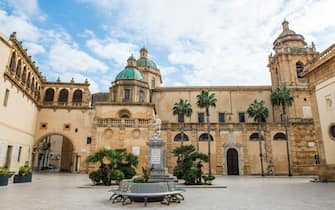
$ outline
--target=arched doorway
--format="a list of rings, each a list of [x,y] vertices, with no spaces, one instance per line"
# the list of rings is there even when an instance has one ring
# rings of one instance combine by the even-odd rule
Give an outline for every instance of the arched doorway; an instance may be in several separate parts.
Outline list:
[[[73,172],[73,145],[69,139],[64,136],[54,134],[56,135],[49,135],[42,138],[34,147],[33,169],[39,171],[43,171],[66,172]]]
[[[229,148],[227,152],[227,174],[230,175],[239,175],[239,162],[238,153],[236,149],[232,148]]]

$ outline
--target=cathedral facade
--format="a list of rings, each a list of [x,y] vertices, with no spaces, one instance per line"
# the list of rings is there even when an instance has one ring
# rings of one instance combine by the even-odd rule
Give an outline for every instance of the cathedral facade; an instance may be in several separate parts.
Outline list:
[[[13,32],[9,39],[0,36],[0,73],[2,78],[0,85],[0,128],[2,136],[0,138],[0,167],[6,166],[15,171],[20,165],[28,164],[38,170],[44,169],[77,172],[86,172],[94,169],[95,165],[89,165],[84,161],[88,155],[101,148],[125,148],[139,157],[140,166],[146,166],[148,157],[147,142],[153,134],[152,118],[156,114],[161,120],[161,137],[166,143],[168,169],[170,173],[177,162],[171,151],[180,145],[180,119],[171,113],[173,105],[181,99],[186,99],[191,103],[193,110],[191,117],[185,117],[185,144],[193,144],[200,152],[207,153],[208,149],[207,138],[207,127],[204,110],[197,107],[196,96],[204,89],[214,93],[217,99],[216,107],[210,109],[210,129],[212,170],[215,174],[230,175],[245,175],[260,174],[260,154],[257,125],[245,112],[255,99],[264,101],[269,110],[269,116],[263,126],[263,158],[265,171],[276,175],[288,173],[285,130],[282,122],[281,109],[271,105],[271,92],[280,85],[287,85],[294,97],[294,104],[289,109],[289,123],[288,132],[292,171],[293,175],[318,175],[323,167],[325,172],[330,170],[335,162],[335,137],[329,132],[328,125],[334,125],[334,118],[329,118],[325,126],[326,131],[322,130],[322,124],[323,110],[318,108],[318,88],[325,78],[316,71],[327,71],[334,78],[334,65],[327,65],[323,53],[317,52],[314,45],[308,46],[301,35],[289,29],[288,22],[284,21],[282,25],[283,31],[273,43],[273,52],[269,56],[268,66],[272,82],[272,86],[215,86],[165,87],[161,86],[163,80],[158,66],[149,57],[148,50],[143,47],[140,51],[140,57],[136,59],[133,55],[128,58],[126,67],[116,75],[108,92],[90,94],[88,82],[78,83],[73,80],[69,82],[56,81],[51,83],[45,79]],[[329,99],[334,101],[334,85],[327,92],[333,92]],[[333,49],[331,56],[328,48],[328,59],[335,57]],[[334,79],[327,82],[334,84]],[[330,105],[330,112],[335,112]],[[329,140],[324,135],[330,135]]]

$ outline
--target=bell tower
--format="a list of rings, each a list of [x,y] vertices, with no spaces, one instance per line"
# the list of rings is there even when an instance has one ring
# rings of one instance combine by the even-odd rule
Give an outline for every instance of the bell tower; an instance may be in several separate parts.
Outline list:
[[[313,43],[308,47],[303,36],[294,32],[294,31],[289,28],[289,22],[285,20],[282,23],[282,31],[273,43],[273,51],[275,52],[270,54],[268,59],[269,63],[268,66],[271,74],[272,88],[273,90],[280,86],[284,85],[290,89],[291,89],[291,93],[294,97],[294,104],[289,110],[289,114],[290,118],[312,118],[310,103],[310,98],[307,81],[306,79],[302,77],[300,73],[304,70],[304,66],[315,58],[318,54]],[[275,119],[278,120],[278,115]]]

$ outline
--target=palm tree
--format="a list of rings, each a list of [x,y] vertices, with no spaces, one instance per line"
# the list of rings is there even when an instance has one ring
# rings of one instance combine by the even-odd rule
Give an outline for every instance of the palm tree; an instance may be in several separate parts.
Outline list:
[[[268,109],[265,105],[265,103],[262,99],[261,101],[253,100],[255,101],[251,104],[249,106],[247,110],[249,117],[253,118],[256,123],[257,121],[258,127],[258,136],[260,156],[261,168],[261,175],[264,176],[263,160],[262,149],[262,139],[264,139],[261,133],[262,130],[261,123],[265,121],[269,114],[269,110]]]
[[[208,155],[209,173],[207,174],[211,175],[211,159],[210,144],[211,140],[210,135],[210,125],[209,112],[209,108],[212,107],[216,107],[217,98],[216,100],[215,95],[214,93],[210,94],[208,90],[201,90],[200,94],[198,95],[197,96],[197,106],[200,108],[205,108],[207,123],[207,129],[208,151]]]
[[[279,86],[272,92],[271,97],[271,101],[274,106],[281,106],[282,110],[282,115],[284,118],[284,123],[286,139],[286,145],[288,164],[288,176],[292,176],[290,158],[289,144],[288,131],[288,117],[287,108],[291,106],[292,106],[293,102],[294,102],[294,98],[291,94],[290,89],[288,89],[285,85],[283,86]]]
[[[181,146],[183,146],[184,136],[184,116],[189,117],[192,115],[192,107],[190,103],[186,100],[180,99],[181,100],[177,103],[175,103],[172,109],[173,115],[177,115],[179,119],[180,116],[182,120],[181,122],[178,123],[181,123]]]

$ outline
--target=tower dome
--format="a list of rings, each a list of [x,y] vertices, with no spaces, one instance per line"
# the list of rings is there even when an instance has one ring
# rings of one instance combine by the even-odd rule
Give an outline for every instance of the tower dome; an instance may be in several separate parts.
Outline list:
[[[140,58],[136,61],[136,65],[140,67],[148,67],[157,68],[157,67],[154,61],[153,61],[148,58],[148,51],[144,46],[142,49],[141,47],[140,54]]]
[[[283,31],[281,33],[274,42],[273,45],[274,48],[277,48],[282,46],[301,47],[305,47],[306,45],[306,43],[303,36],[294,32],[294,31],[289,28],[289,22],[286,20],[285,19],[282,23],[282,27]]]
[[[144,79],[140,71],[139,72],[136,68],[127,66],[126,68],[119,73],[118,74],[115,79],[115,81],[121,80],[124,79],[134,79],[144,81]]]
[[[144,79],[142,73],[138,70],[136,68],[136,59],[132,54],[127,60],[127,65],[124,70],[123,70],[119,73],[117,75],[115,79],[115,81],[121,80],[124,79],[134,79],[144,81]]]

